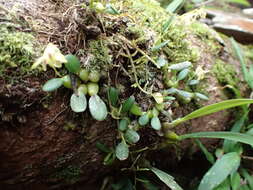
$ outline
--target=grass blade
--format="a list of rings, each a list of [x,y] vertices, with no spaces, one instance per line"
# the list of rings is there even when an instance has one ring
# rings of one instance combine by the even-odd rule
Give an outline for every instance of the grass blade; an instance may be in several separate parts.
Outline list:
[[[247,118],[248,114],[247,112],[246,114],[245,114],[237,121],[235,123],[231,129],[230,131],[233,132],[240,132]],[[235,147],[236,142],[228,140],[224,140],[223,147],[224,152],[229,152],[233,151],[234,145]]]
[[[195,142],[200,148],[205,155],[207,160],[211,163],[214,164],[215,160],[214,157],[206,148],[201,142],[200,140],[196,139]]]
[[[182,118],[177,119],[172,122],[172,126],[175,126],[183,122],[196,118],[207,115],[213,113],[223,110],[238,106],[245,105],[245,104],[249,104],[253,103],[253,99],[230,99],[232,100],[228,100],[213,104],[206,106],[194,111],[191,113]]]
[[[202,179],[198,188],[198,190],[212,190],[223,182],[229,175],[237,170],[240,164],[240,157],[236,152],[232,152],[224,155],[219,159],[215,162],[215,163],[208,171],[204,176]]]
[[[184,1],[185,0],[174,0],[166,7],[166,11],[171,12],[169,13],[173,13],[177,10],[183,5]]]
[[[171,176],[165,172],[162,171],[154,167],[150,168],[150,170],[162,181],[172,190],[184,190],[175,182],[174,177]]]
[[[244,143],[253,146],[253,136],[251,135],[239,133],[233,132],[196,132],[198,133],[193,133],[182,135],[179,138],[179,140],[182,140],[190,138],[219,138],[223,139],[232,140],[238,142]]]
[[[240,62],[241,66],[244,79],[248,84],[249,79],[248,72],[249,71],[247,71],[245,59],[240,47],[239,46],[237,42],[232,38],[231,37],[231,42],[236,54],[236,55],[238,58]]]
[[[251,175],[250,175],[246,169],[242,168],[241,173],[242,171],[242,175],[248,182],[248,186],[249,184],[250,189],[253,189],[253,179]]]

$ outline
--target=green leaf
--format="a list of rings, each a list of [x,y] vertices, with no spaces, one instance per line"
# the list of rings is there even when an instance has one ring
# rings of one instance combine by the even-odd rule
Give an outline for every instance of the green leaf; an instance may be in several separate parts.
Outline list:
[[[251,86],[249,87],[253,89],[253,65],[251,64],[249,69],[248,78],[248,85]]]
[[[240,186],[241,180],[241,178],[238,172],[234,172],[234,173],[230,175],[230,182],[232,189],[233,190],[238,190]]]
[[[220,159],[218,159],[215,163],[208,171],[204,176],[202,179],[198,188],[198,190],[212,190],[219,185],[231,174],[237,170],[240,164],[240,157],[237,153],[233,152],[223,155]]]
[[[186,78],[189,72],[189,69],[188,68],[184,68],[186,69],[181,70],[178,75],[177,78],[178,81],[182,80]]]
[[[251,80],[252,80],[251,76],[250,75],[251,71],[251,67],[249,71],[248,70],[246,64],[247,66],[245,59],[245,58],[241,49],[237,42],[232,38],[231,39],[232,47],[234,48],[236,55],[238,58],[240,62],[241,67],[244,79],[250,87],[251,88],[253,89],[253,84]]]
[[[233,132],[196,132],[198,133],[194,133],[182,135],[179,138],[179,140],[182,140],[190,138],[219,138],[224,139],[231,140],[243,143],[248,144],[252,146],[253,146],[253,136],[246,134],[239,133]]]
[[[149,117],[147,113],[145,114],[140,117],[139,116],[138,123],[142,126],[144,126],[148,124],[149,122]]]
[[[230,181],[227,177],[226,180],[223,181],[220,185],[213,189],[214,190],[230,190]]]
[[[169,40],[166,41],[161,43],[151,48],[151,51],[157,51],[166,46],[169,42]]]
[[[103,162],[104,165],[111,165],[114,161],[116,157],[115,152],[109,152],[104,159]]]
[[[141,107],[136,104],[133,104],[130,110],[130,114],[131,112],[132,114],[137,116],[141,116],[143,113],[141,109]]]
[[[119,90],[113,87],[110,87],[109,90],[109,100],[112,106],[116,106],[117,104],[118,99],[119,95]]]
[[[129,150],[128,145],[124,142],[123,141],[117,145],[116,148],[116,157],[120,160],[126,160],[128,158],[129,154]]]
[[[139,134],[135,131],[131,129],[129,129],[125,132],[124,136],[125,140],[129,143],[133,144],[138,142],[140,139],[140,138]]]
[[[171,15],[173,16],[169,16],[171,17],[167,20],[169,21],[166,21],[162,27],[162,32],[163,34],[166,33],[174,19],[175,19],[175,15]]]
[[[43,91],[50,92],[55,90],[62,86],[63,82],[61,78],[54,78],[49,80],[43,85],[42,89]]]
[[[161,128],[161,123],[158,117],[156,116],[157,117],[153,117],[151,120],[151,127],[156,130],[160,130]]]
[[[133,105],[135,101],[135,98],[132,96],[130,97],[126,100],[125,100],[123,104],[122,103],[121,113],[125,113],[129,111]]]
[[[118,129],[123,132],[123,131],[127,130],[129,122],[127,119],[121,119],[119,123]]]
[[[248,186],[249,184],[250,189],[253,189],[253,178],[248,172],[246,169],[243,168],[241,169],[242,175],[248,182]]]
[[[80,70],[80,63],[79,59],[75,56],[71,54],[66,55],[65,57],[67,61],[67,63],[65,63],[65,66],[69,72],[77,74]]]
[[[150,170],[163,182],[172,190],[183,190],[176,182],[172,176],[154,167],[150,168]]]
[[[118,10],[115,9],[112,5],[108,4],[106,6],[106,12],[113,15],[117,15],[120,14]]]
[[[196,139],[195,142],[200,148],[205,155],[207,160],[211,163],[213,164],[215,161],[214,157],[206,148],[201,142],[200,140]]]
[[[122,178],[124,179],[120,179],[119,182],[118,182],[115,184],[113,184],[111,185],[113,190],[135,190],[134,186],[129,178]]]
[[[89,109],[91,114],[93,118],[99,121],[105,120],[107,116],[108,113],[107,108],[105,104],[101,98],[97,95],[94,95],[90,97],[89,102]]]
[[[187,61],[183,62],[177,64],[173,64],[169,66],[169,69],[173,70],[180,71],[189,67],[192,66],[192,63]]]
[[[79,112],[83,112],[85,111],[87,107],[87,103],[86,96],[82,93],[79,92],[77,96],[74,92],[74,94],[72,94],[70,101],[70,106],[73,111],[79,113]]]
[[[249,7],[250,5],[249,1],[247,0],[226,0],[231,3],[235,3],[245,6]]]
[[[173,13],[177,10],[183,5],[184,1],[185,0],[174,0],[166,7],[166,11],[171,12],[169,13]]]
[[[199,84],[199,80],[190,80],[188,83],[188,85],[192,86],[190,85],[195,85]]]
[[[181,101],[182,100],[186,103],[190,102],[191,100],[194,96],[194,94],[183,90],[177,90],[176,93],[178,97],[178,99],[179,97]]]
[[[249,104],[253,103],[253,99],[230,99],[232,100],[228,100],[213,104],[206,106],[203,107],[197,110],[196,110],[189,114],[183,117],[173,121],[172,124],[174,126],[178,125],[179,124],[188,120],[196,118],[207,115],[213,113],[230,108],[238,106],[243,106],[241,105]]]
[[[250,189],[248,185],[246,184],[242,185],[241,185],[239,190],[251,190],[253,189]]]
[[[160,56],[157,61],[157,65],[160,67],[161,67],[165,66],[168,62],[164,57]]]
[[[107,153],[111,152],[111,149],[109,148],[104,144],[98,141],[97,143],[96,141],[96,147],[101,151]]]
[[[195,97],[199,99],[205,100],[209,100],[209,99],[206,95],[199,93],[194,93]]]
[[[245,114],[237,121],[235,123],[231,129],[230,131],[233,132],[240,132],[247,118],[248,114],[247,112],[246,114]],[[225,140],[224,139],[223,148],[224,152],[227,152],[225,153],[235,151],[235,148],[234,150],[236,143],[235,141]]]

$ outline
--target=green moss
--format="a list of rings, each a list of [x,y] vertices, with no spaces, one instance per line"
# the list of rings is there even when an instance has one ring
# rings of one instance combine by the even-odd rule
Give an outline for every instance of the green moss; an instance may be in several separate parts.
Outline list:
[[[112,62],[112,58],[110,54],[109,55],[110,51],[105,40],[100,39],[98,40],[93,40],[88,43],[89,51],[90,55],[91,53],[91,58],[88,65],[88,68],[94,70],[102,71],[106,71],[109,69]]]
[[[0,39],[0,77],[1,77],[8,81],[16,81],[14,80],[20,77],[31,73],[30,68],[31,64],[34,60],[34,59],[36,52],[34,43],[35,41],[34,37],[31,34],[22,32],[17,32],[13,30],[5,25],[1,25],[0,28],[0,34],[1,32]]]
[[[70,165],[58,171],[50,177],[55,178],[61,180],[63,180],[67,182],[68,183],[74,183],[78,181],[82,172],[81,173],[81,169],[79,167],[72,165]]]
[[[231,85],[235,87],[236,87],[239,82],[239,80],[236,73],[235,69],[233,65],[224,63],[222,60],[217,59],[216,62],[217,63],[213,66],[212,71],[215,75],[218,81],[221,85]]]
[[[194,34],[195,35],[200,38],[203,43],[208,47],[208,51],[214,54],[218,53],[219,52],[221,47],[218,42],[216,38],[215,40],[215,33],[209,27],[204,24],[197,22],[193,22],[190,27],[190,28]]]

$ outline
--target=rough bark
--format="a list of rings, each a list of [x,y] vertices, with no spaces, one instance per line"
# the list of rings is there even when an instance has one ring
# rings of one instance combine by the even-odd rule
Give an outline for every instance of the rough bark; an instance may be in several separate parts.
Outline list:
[[[117,139],[117,122],[110,117],[105,121],[101,122],[97,122],[90,117],[89,113],[79,114],[80,115],[73,114],[68,105],[70,93],[65,88],[54,92],[50,98],[45,100],[47,94],[41,91],[42,84],[53,75],[52,71],[48,71],[47,74],[40,74],[36,76],[23,77],[15,84],[9,85],[5,79],[0,76],[0,104],[1,116],[0,123],[1,127],[0,134],[0,185],[6,188],[23,189],[31,184],[36,188],[36,184],[43,184],[46,188],[53,187],[57,188],[62,185],[74,183],[81,181],[85,183],[85,187],[91,189],[88,184],[97,184],[105,175],[110,174],[115,170],[123,165],[128,166],[128,162],[122,162],[116,161],[113,166],[107,166],[103,165],[104,153],[98,150],[95,145],[98,140],[111,147],[115,146]],[[215,47],[215,51],[210,50],[210,45],[201,37],[199,33],[194,34],[191,30],[187,35],[187,39],[191,45],[191,48],[196,47],[200,49],[200,58],[197,62],[197,66],[201,66],[205,70],[211,70],[217,59],[218,58],[229,64],[235,65],[238,70],[238,62],[234,60],[226,50],[226,44],[221,45],[215,37],[211,40]],[[179,134],[201,131],[220,131],[226,129],[230,120],[233,115],[228,112],[220,112],[206,117],[193,120],[176,128],[175,131]],[[43,4],[45,1],[29,1],[29,14],[38,22],[49,22],[51,27],[53,22],[58,30],[63,31],[67,30],[66,25],[62,24],[60,18],[53,14],[52,5],[56,8],[58,4]],[[214,74],[211,72],[206,75],[204,87],[210,98],[207,102],[201,101],[202,106],[217,102],[227,98],[223,91],[221,90],[222,86]],[[143,148],[162,140],[152,129],[141,129],[141,141],[132,149]],[[194,110],[194,103],[191,104],[181,105],[173,110],[175,118],[180,117]],[[60,44],[56,36],[52,35],[48,36],[48,31],[41,31],[37,33],[37,39],[45,44],[47,43],[46,36],[52,41]],[[126,94],[136,93],[140,96],[145,96],[140,92],[130,87],[125,76],[119,75],[118,77],[122,79],[122,84],[126,84]],[[187,154],[193,144],[189,141],[181,143],[181,157]],[[80,43],[75,37],[70,37],[68,42],[62,50],[66,52],[76,52],[72,49],[71,42]],[[217,145],[217,140],[205,140],[204,143],[210,148]],[[70,122],[75,125],[75,129],[68,131],[64,130],[64,126]],[[62,5],[58,10],[60,15],[70,9],[67,5]],[[35,17],[42,10],[46,13],[46,19],[41,21],[42,17]],[[165,150],[168,158],[175,159],[175,153],[170,151]],[[22,18],[30,19],[21,13]],[[12,6],[10,1],[8,5],[4,4],[7,7]],[[27,1],[19,1],[22,3],[27,3]],[[152,150],[149,154],[152,156]],[[111,76],[115,70],[113,70]]]

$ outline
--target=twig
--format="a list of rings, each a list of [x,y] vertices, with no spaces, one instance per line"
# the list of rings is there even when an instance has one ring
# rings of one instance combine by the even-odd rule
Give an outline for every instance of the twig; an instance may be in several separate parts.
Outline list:
[[[68,107],[65,107],[64,109],[55,115],[53,119],[46,123],[46,125],[49,125],[55,121],[60,115],[68,109]]]

